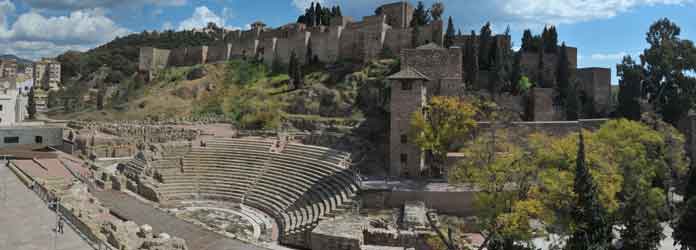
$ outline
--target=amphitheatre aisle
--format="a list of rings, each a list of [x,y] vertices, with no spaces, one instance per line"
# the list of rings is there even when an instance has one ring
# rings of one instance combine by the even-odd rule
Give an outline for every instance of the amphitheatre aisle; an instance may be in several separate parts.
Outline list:
[[[0,165],[0,212],[0,245],[0,249],[35,250],[43,250],[47,249],[62,250],[91,250],[92,248],[71,228],[66,225],[63,234],[56,234],[53,230],[56,225],[56,216],[39,197],[25,186],[9,168],[5,167],[3,161]]]
[[[139,224],[147,224],[152,226],[155,233],[159,233],[165,231],[170,235],[182,238],[186,241],[189,249],[196,250],[268,250],[264,248],[228,238],[191,223],[181,220],[176,217],[149,205],[131,196],[121,192],[115,191],[101,191],[93,193],[102,203],[106,207],[110,209],[114,213],[126,219],[134,221]]]

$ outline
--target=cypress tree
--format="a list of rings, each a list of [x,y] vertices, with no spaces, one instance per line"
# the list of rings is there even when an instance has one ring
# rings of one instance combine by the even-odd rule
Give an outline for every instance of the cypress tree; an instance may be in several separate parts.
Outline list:
[[[643,71],[640,65],[637,65],[635,61],[629,56],[623,57],[622,64],[617,65],[617,74],[619,78],[619,87],[617,112],[619,116],[636,121],[641,120],[641,111],[639,99],[641,98],[641,89],[643,77]]]
[[[545,71],[545,67],[544,60],[545,56],[544,49],[540,49],[539,51],[539,55],[537,68],[537,72],[536,81],[540,87],[545,88],[550,87],[546,85],[545,76],[544,78]]]
[[[297,57],[295,52],[294,49],[291,53],[289,61],[288,70],[288,75],[294,84],[299,79],[294,78],[296,77],[296,73],[298,66]]]
[[[105,90],[104,88],[99,88],[97,94],[96,98],[96,102],[97,110],[103,110],[104,106]]]
[[[340,7],[341,6],[336,6],[336,12],[335,16],[338,17],[342,17],[342,13]]]
[[[577,197],[575,206],[572,217],[575,226],[575,230],[566,244],[566,250],[606,250],[610,248],[612,237],[611,225],[608,221],[607,210],[600,204],[599,197],[599,191],[587,166],[585,160],[585,148],[583,134],[580,130],[579,137],[579,147],[577,156],[573,190]]]
[[[419,46],[420,46],[419,42],[420,26],[416,25],[417,26],[412,26],[411,43],[412,47],[415,48]]]
[[[315,6],[314,12],[315,14],[315,22],[314,20],[315,26],[319,26],[322,25],[323,9],[322,11],[321,5],[318,1]]]
[[[485,70],[489,70],[491,65],[490,54],[491,54],[490,49],[492,37],[492,33],[490,21],[481,28],[479,40],[478,44],[479,54],[479,67]]]
[[[673,235],[675,242],[681,245],[683,250],[696,250],[696,237],[694,237],[696,234],[696,197],[692,197],[687,200],[683,211],[674,230]]]
[[[414,9],[413,17],[410,24],[412,27],[425,25],[429,23],[430,22],[430,18],[426,9],[422,1],[419,1],[415,10]]]
[[[568,120],[577,120],[578,114],[574,107],[575,100],[570,96],[574,94],[570,92],[578,91],[574,88],[571,88],[570,69],[570,65],[566,50],[566,46],[563,42],[560,53],[557,71],[557,90],[560,95],[560,100],[566,112],[566,116]]]
[[[454,45],[453,44],[455,35],[455,30],[453,26],[453,20],[451,16],[450,16],[448,20],[448,23],[444,39],[444,46],[445,48],[449,48]]]
[[[35,88],[33,87],[31,87],[29,91],[28,96],[27,111],[29,120],[34,120],[36,117],[37,110],[35,98]]]
[[[466,53],[465,64],[467,68],[466,73],[466,80],[469,86],[473,87],[478,84],[479,67],[478,53],[476,44],[477,44],[475,32],[472,29],[471,34],[467,43]]]
[[[532,34],[530,30],[529,29],[525,29],[523,34],[521,47],[521,51],[527,52],[531,52],[532,51],[534,39]]]

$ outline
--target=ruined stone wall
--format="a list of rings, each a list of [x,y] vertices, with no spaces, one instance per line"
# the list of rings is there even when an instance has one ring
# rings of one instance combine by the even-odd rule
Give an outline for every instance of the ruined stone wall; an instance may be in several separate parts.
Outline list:
[[[358,239],[336,236],[332,235],[318,234],[313,233],[311,236],[311,245],[310,249],[317,250],[361,250],[362,242]]]
[[[368,190],[362,192],[360,196],[364,208],[371,209],[383,209],[402,208],[405,203],[411,201],[423,201],[428,208],[434,209],[441,213],[460,216],[470,216],[474,214],[474,206],[473,202],[475,193],[472,191],[449,191],[445,190],[439,191],[417,190]]]
[[[187,48],[186,53],[186,57],[184,61],[184,66],[191,66],[195,65],[204,64],[207,62],[208,46],[193,46],[195,47],[191,47]]]
[[[207,62],[219,62],[226,61],[229,59],[229,55],[231,48],[231,44],[223,43],[224,44],[219,44],[211,46],[208,47],[207,60]]]
[[[379,229],[374,228],[370,228],[363,231],[363,237],[366,245],[393,246],[391,247],[417,246],[421,243],[423,238],[422,235],[417,232],[409,231],[402,231]]]
[[[185,48],[176,48],[171,50],[170,53],[168,65],[173,66],[184,66],[186,63],[187,52],[187,48],[183,47]]]

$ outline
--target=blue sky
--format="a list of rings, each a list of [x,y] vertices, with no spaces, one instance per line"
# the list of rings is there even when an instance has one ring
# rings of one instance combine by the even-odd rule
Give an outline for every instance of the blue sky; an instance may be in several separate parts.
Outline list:
[[[109,41],[115,37],[145,30],[181,29],[199,27],[210,21],[229,28],[244,28],[250,23],[260,20],[273,27],[295,21],[301,11],[311,0],[93,0],[0,0],[0,54],[13,54],[32,59],[55,56],[67,50],[87,50]],[[453,16],[457,27],[466,32],[472,29],[478,29],[486,21],[491,21],[496,31],[501,32],[509,25],[515,42],[519,46],[519,38],[524,28],[529,28],[538,33],[547,23],[558,26],[560,40],[578,48],[580,66],[613,67],[624,54],[638,55],[646,46],[645,33],[652,22],[664,16],[682,26],[682,38],[696,41],[696,0],[586,0],[582,1],[560,0],[443,0],[446,7],[445,16]],[[359,19],[363,16],[372,14],[377,4],[396,1],[394,0],[321,0],[323,5],[340,4],[344,14]],[[434,0],[425,0],[425,4],[429,6]]]

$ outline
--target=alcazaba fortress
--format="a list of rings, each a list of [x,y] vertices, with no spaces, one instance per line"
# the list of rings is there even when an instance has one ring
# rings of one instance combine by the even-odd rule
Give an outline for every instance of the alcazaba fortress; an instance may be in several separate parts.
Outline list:
[[[261,22],[252,23],[250,31],[228,31],[226,35],[228,43],[174,49],[170,50],[147,47],[140,48],[139,71],[149,79],[156,75],[159,70],[172,66],[190,66],[224,61],[237,58],[261,60],[269,66],[276,61],[287,64],[293,51],[301,63],[312,57],[328,64],[343,61],[363,63],[379,58],[386,51],[400,56],[402,71],[388,78],[393,81],[391,96],[390,146],[389,167],[391,176],[411,177],[428,175],[422,159],[422,153],[415,145],[408,143],[407,133],[411,114],[425,106],[428,96],[439,95],[461,96],[468,92],[484,92],[490,84],[498,84],[494,81],[493,72],[480,70],[476,86],[466,86],[465,62],[463,58],[464,50],[469,42],[480,47],[478,36],[464,35],[454,36],[451,48],[443,48],[444,33],[443,20],[435,20],[423,26],[411,27],[414,7],[406,1],[382,5],[378,15],[364,17],[360,22],[346,16],[335,17],[330,21],[330,25],[309,27],[301,23],[292,23],[276,28],[269,28]],[[565,121],[565,113],[555,100],[557,95],[555,87],[560,53],[548,53],[517,51],[522,75],[541,77],[547,85],[534,87],[527,96],[501,95],[495,101],[500,105],[521,113],[528,113],[534,127],[545,126],[566,126],[564,122],[548,123],[552,121]],[[577,48],[567,46],[566,51],[570,68],[579,89],[599,116],[581,118],[603,118],[609,113],[611,88],[611,70],[607,68],[577,68]],[[511,39],[509,35],[494,35],[487,46],[499,48],[510,48]]]

